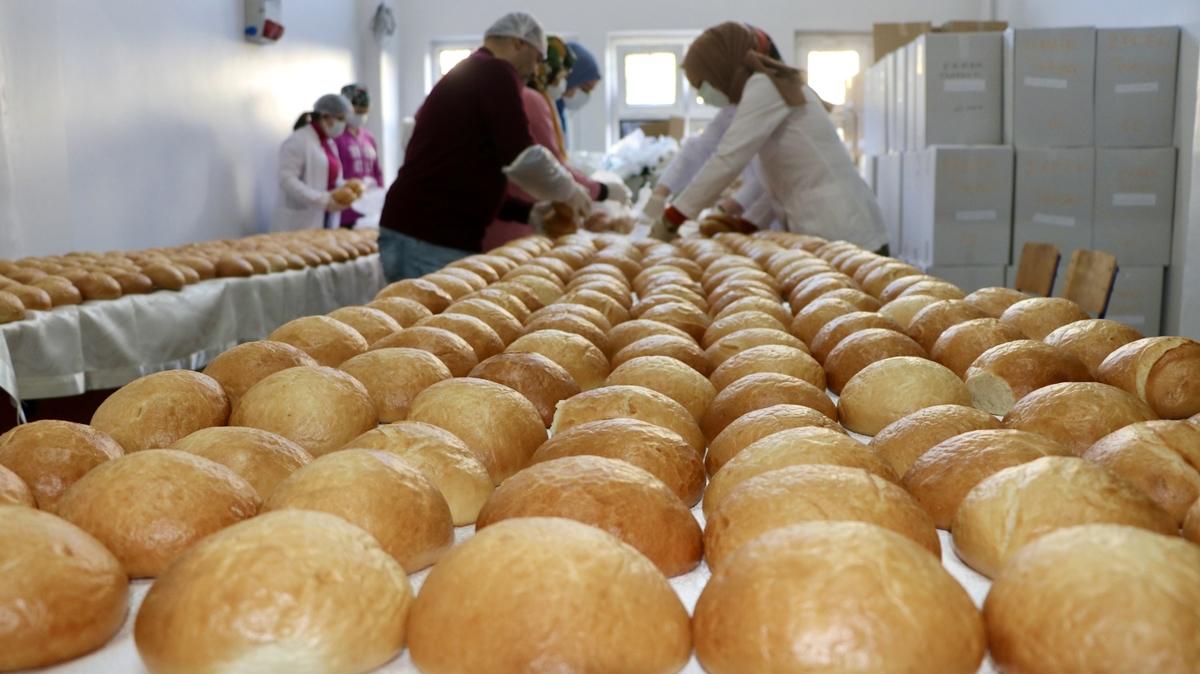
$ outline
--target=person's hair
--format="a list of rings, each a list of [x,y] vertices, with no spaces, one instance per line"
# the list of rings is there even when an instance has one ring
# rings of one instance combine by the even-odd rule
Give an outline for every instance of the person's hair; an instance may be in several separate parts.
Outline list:
[[[310,124],[314,121],[314,113],[310,111],[301,114],[294,124],[293,131],[298,130],[303,127]]]

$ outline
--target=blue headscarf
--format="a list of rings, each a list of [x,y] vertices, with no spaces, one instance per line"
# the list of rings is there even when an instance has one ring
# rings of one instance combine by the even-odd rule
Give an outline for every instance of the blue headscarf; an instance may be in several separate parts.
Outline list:
[[[601,75],[597,61],[591,52],[578,42],[571,41],[566,44],[574,54],[576,60],[566,80],[566,86],[568,90],[589,82],[601,79]],[[556,107],[559,114],[562,127],[565,135],[567,128],[566,110],[563,102],[560,98],[556,103]]]

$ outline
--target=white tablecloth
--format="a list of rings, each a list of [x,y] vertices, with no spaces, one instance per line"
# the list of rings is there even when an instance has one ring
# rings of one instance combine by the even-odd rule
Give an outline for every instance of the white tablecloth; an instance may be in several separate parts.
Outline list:
[[[187,286],[180,292],[163,291],[34,312],[29,319],[0,326],[0,388],[16,400],[74,396],[88,390],[114,388],[151,372],[178,368],[197,369],[223,351],[239,343],[262,338],[280,325],[297,317],[325,313],[342,306],[369,302],[385,283],[377,254],[346,262],[244,278],[215,279]]]

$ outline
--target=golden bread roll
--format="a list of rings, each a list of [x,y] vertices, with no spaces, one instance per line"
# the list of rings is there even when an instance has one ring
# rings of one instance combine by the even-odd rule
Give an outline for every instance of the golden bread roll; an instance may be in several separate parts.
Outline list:
[[[4,606],[6,619],[0,633],[0,672],[40,668],[76,658],[103,646],[121,627],[128,609],[128,578],[118,559],[91,535],[58,517],[26,507],[0,504],[0,548],[3,552],[4,572],[0,577],[0,606]]]
[[[632,360],[645,357],[668,357],[682,362],[701,376],[707,376],[712,370],[707,354],[688,336],[678,336],[670,334],[647,336],[630,344],[614,354],[612,358],[612,364],[615,369]]]
[[[999,287],[985,287],[972,292],[963,299],[989,316],[995,318],[999,318],[1009,306],[1030,297],[1026,294],[1011,288]]]
[[[791,324],[793,318],[789,309],[781,302],[759,297],[746,297],[733,302],[714,315],[714,323],[729,316],[748,311],[765,313],[773,317],[781,324],[787,326]]]
[[[642,319],[661,322],[684,331],[695,340],[700,340],[710,324],[710,320],[706,313],[693,305],[685,302],[680,301],[665,304],[649,309],[639,317]]]
[[[563,297],[573,295],[582,290],[592,291],[608,297],[627,312],[633,303],[629,289],[612,279],[604,276],[600,277],[593,276],[589,279],[585,278],[577,283],[572,283],[568,288],[568,293],[564,293]],[[628,320],[628,313],[622,315],[618,312],[613,315],[613,320]]]
[[[1002,672],[1189,672],[1200,660],[1200,609],[1200,548],[1172,536],[1156,535],[1135,527],[1095,524],[1054,531],[1023,547],[1001,571],[990,588],[984,608],[992,657]]]
[[[154,282],[146,275],[136,271],[118,271],[114,269],[110,271],[110,275],[120,284],[123,295],[138,294],[144,294],[154,291]]]
[[[710,363],[714,368],[718,367],[731,357],[753,347],[773,344],[789,346],[808,352],[808,348],[802,341],[785,331],[766,328],[749,328],[732,333],[723,337],[706,349],[705,353]]]
[[[684,407],[698,424],[716,394],[716,390],[707,378],[684,362],[670,356],[642,356],[625,361],[616,367],[605,381],[605,386],[620,385],[641,386],[662,393]],[[662,339],[675,339],[667,337]]]
[[[825,356],[825,370],[829,389],[839,394],[851,378],[872,363],[889,358],[904,356],[922,358],[926,357],[926,352],[911,338],[899,331],[885,328],[868,328],[855,331],[840,340]]]
[[[417,323],[415,327],[430,327],[443,329],[460,337],[470,345],[478,361],[482,361],[503,351],[506,345],[497,332],[480,319],[463,314],[447,314],[443,313],[423,319]]]
[[[561,290],[565,285],[558,275],[551,271],[546,267],[533,264],[523,264],[514,268],[510,271],[504,274],[503,280],[507,281],[525,277],[536,277],[541,278],[550,282]]]
[[[1047,456],[999,471],[977,484],[962,500],[952,520],[951,529],[957,554],[965,563],[992,579],[1019,549],[1040,537],[1058,529],[1094,523],[1123,524],[1175,536],[1179,529],[1170,516],[1138,489],[1101,467],[1076,457]]]
[[[943,332],[952,326],[987,316],[982,311],[962,300],[943,300],[931,304],[917,312],[910,321],[905,332],[928,352],[930,352]]]
[[[1120,429],[1100,439],[1082,454],[1082,458],[1097,464],[1140,489],[1173,518],[1177,525],[1182,525],[1190,506],[1200,498],[1200,427],[1186,421],[1172,421],[1164,420],[1135,423]]]
[[[453,526],[449,507],[441,492],[416,468],[389,452],[366,449],[346,449],[323,456],[295,472],[280,484],[263,504],[264,512],[287,509],[316,510],[336,515],[372,534],[386,552],[395,558],[410,574],[437,562],[453,542]]]
[[[1194,543],[1200,544],[1200,499],[1189,509],[1182,526],[1182,536]]]
[[[123,449],[108,435],[87,425],[57,420],[40,420],[17,426],[0,436],[0,464],[15,473],[29,489],[38,509],[54,512],[61,495],[76,481],[100,463],[125,455]]]
[[[176,291],[181,290],[187,283],[187,279],[183,271],[170,264],[162,263],[154,263],[142,267],[142,273],[151,280],[155,288]]]
[[[203,373],[217,381],[229,397],[231,408],[236,406],[245,392],[264,377],[287,368],[301,366],[316,366],[317,362],[303,350],[288,343],[265,340],[260,340],[241,344],[221,353],[206,366]]]
[[[1005,415],[1018,400],[1033,391],[1055,383],[1091,381],[1091,377],[1083,363],[1069,353],[1039,341],[1019,340],[997,345],[982,353],[967,370],[965,380],[975,407],[995,415]]]
[[[0,289],[0,324],[23,320],[26,316],[24,305],[16,295]]]
[[[1067,455],[1067,450],[1056,442],[1036,434],[1006,429],[969,431],[949,438],[935,445],[914,461],[902,479],[902,484],[921,504],[931,516],[936,526],[948,530],[963,498],[980,482],[1003,469],[1029,462],[1045,456]]]
[[[891,423],[919,410],[938,405],[954,404],[968,406],[971,401],[969,392],[963,382],[947,368],[930,360],[912,357],[894,357],[875,362],[861,370],[846,383],[841,392],[838,404],[839,419],[847,429],[866,435],[874,436]]]
[[[1038,297],[1021,300],[1008,307],[999,317],[1002,322],[1020,330],[1030,339],[1041,340],[1058,328],[1074,322],[1091,318],[1079,305],[1068,299],[1057,297]]]
[[[694,449],[675,432],[667,428],[635,419],[619,418],[584,423],[555,434],[536,451],[531,460],[531,465],[568,456],[590,455],[622,460],[645,470],[659,479],[689,507],[699,502],[705,483],[704,468]]]
[[[474,523],[480,510],[493,489],[493,483],[478,453],[448,431],[426,423],[407,421],[393,424],[382,425],[348,442],[345,449],[369,449],[389,453],[417,470],[437,488],[447,502],[454,525],[459,526]]]
[[[855,288],[842,288],[833,290],[823,294],[821,298],[840,299],[847,301],[861,311],[876,312],[883,306],[880,301],[864,292]]]
[[[553,361],[538,353],[514,353],[500,353],[482,362],[470,371],[470,377],[488,380],[510,387],[523,395],[535,406],[546,428],[551,425],[556,407],[559,402],[580,393],[580,389],[569,372]]]
[[[523,334],[523,329],[519,321],[510,313],[498,305],[479,298],[459,301],[449,307],[442,315],[450,316],[457,315],[465,315],[478,319],[490,327],[500,338],[502,342],[506,345]]]
[[[438,272],[421,276],[422,279],[428,281],[436,286],[451,297],[452,301],[460,299],[466,295],[479,289],[473,287],[465,280],[451,274]]]
[[[764,345],[750,348],[730,357],[712,372],[710,380],[719,392],[746,375],[768,372],[788,375],[805,381],[820,389],[826,388],[826,375],[819,363],[804,351],[791,346],[779,345]]]
[[[897,297],[924,295],[936,297],[940,299],[957,300],[963,299],[966,294],[958,286],[944,281],[932,280],[924,280],[915,283],[901,291]]]
[[[542,308],[530,314],[525,320],[526,325],[536,317],[566,314],[577,316],[586,319],[607,334],[614,326],[603,313],[591,307],[580,304],[565,302],[560,302]]]
[[[702,337],[700,344],[703,348],[707,348],[721,338],[739,330],[751,328],[770,328],[782,331],[787,331],[785,325],[773,316],[760,311],[749,310],[740,313],[728,315],[712,322]]]
[[[926,295],[902,296],[880,307],[878,313],[892,320],[907,332],[912,323],[913,318],[922,310],[929,305],[942,301],[938,298]]]
[[[1118,322],[1104,319],[1088,319],[1067,324],[1053,331],[1044,338],[1045,343],[1063,350],[1079,359],[1088,369],[1090,376],[1094,378],[1098,377],[1100,365],[1106,357],[1119,347],[1142,338],[1142,334],[1135,329]]]
[[[450,267],[445,267],[437,273],[444,275],[452,276],[466,282],[472,291],[480,290],[488,285],[488,281],[479,274],[473,271],[464,268]]]
[[[1076,383],[1068,382],[1048,386],[1037,390],[1020,399],[1003,419],[1005,427],[1037,433],[1063,444],[1074,456],[1080,456],[1096,441],[1114,431],[1137,422],[1153,420],[1157,418],[1149,406],[1131,394],[1114,387],[1099,383],[1083,382]]]
[[[705,438],[696,421],[684,406],[667,396],[652,389],[634,385],[608,385],[585,392],[559,403],[550,433],[559,433],[586,422],[622,418],[637,419],[661,426],[676,433],[692,447],[698,457],[702,456],[705,448]]]
[[[369,346],[367,339],[354,328],[347,324],[327,316],[307,316],[292,320],[276,329],[268,335],[267,340],[290,344],[304,351],[321,365],[329,367],[337,367],[343,362],[368,350]]]
[[[958,405],[938,405],[918,410],[890,424],[873,437],[870,447],[893,468],[897,475],[904,476],[916,460],[933,447],[945,440],[971,431],[1001,429],[1001,423],[990,414],[968,406]]]
[[[578,454],[536,464],[520,472],[500,485],[488,500],[479,515],[477,531],[500,521],[520,517],[563,517],[603,529],[635,548],[649,559],[667,576],[681,575],[695,568],[702,556],[701,529],[687,507],[664,483],[650,473],[624,461]]]
[[[1184,337],[1150,337],[1129,343],[1113,351],[1101,364],[1098,370],[1098,380],[1130,392],[1148,403],[1158,416],[1168,419],[1185,419],[1200,412],[1200,342]]]
[[[900,331],[900,326],[890,319],[877,313],[858,311],[834,318],[820,329],[809,343],[813,355],[818,361],[823,363],[827,355],[841,340],[858,331],[873,328],[880,328]]]
[[[412,299],[397,297],[389,297],[381,299],[376,299],[366,305],[370,308],[379,310],[388,315],[402,327],[410,327],[423,318],[433,315],[428,308]]]
[[[135,452],[143,449],[168,447],[180,438],[202,428],[225,425],[230,415],[230,402],[220,384],[214,379],[201,373],[184,370],[168,370],[144,376],[122,387],[105,399],[92,415],[91,426],[107,434],[119,443],[126,452]]]
[[[924,549],[903,536],[870,523],[845,521],[801,523],[773,530],[748,543],[713,575],[696,604],[693,627],[698,659],[708,673],[729,674],[740,672],[841,672],[974,674],[987,652],[986,630],[979,612],[962,586]]]
[[[374,427],[378,421],[375,405],[366,387],[351,375],[334,368],[304,366],[287,369],[267,376],[245,393],[229,420],[230,425],[257,428],[278,434],[298,444],[315,457],[339,449],[349,440]]]
[[[1027,339],[1020,331],[993,318],[980,318],[963,322],[948,328],[937,339],[930,353],[932,359],[946,366],[965,380],[967,371],[979,356],[993,347],[1010,342]]]
[[[696,343],[695,339],[685,332],[679,329],[661,322],[641,319],[634,319],[613,327],[608,332],[610,353],[614,355],[626,347],[644,338],[663,335],[676,337]]]
[[[230,426],[201,429],[179,440],[170,448],[203,457],[227,467],[251,485],[262,500],[266,499],[278,484],[296,470],[311,462],[313,457],[299,445],[279,435],[254,428]]]
[[[879,265],[863,276],[860,285],[868,294],[878,297],[889,284],[899,278],[911,275],[922,275],[919,269],[903,263],[893,262]],[[858,270],[857,274],[860,275],[865,267]]]
[[[222,255],[215,263],[215,269],[217,277],[221,278],[242,277],[248,277],[253,276],[256,272],[254,266],[242,255],[230,255]]]
[[[557,363],[570,373],[572,377],[582,390],[586,391],[602,385],[610,370],[608,360],[598,348],[586,339],[578,335],[557,330],[542,330],[524,335],[513,342],[506,348],[505,353],[538,353]]]
[[[4,291],[17,297],[26,310],[35,311],[49,311],[53,306],[53,302],[50,295],[42,288],[29,285],[18,284],[7,286]]]
[[[440,313],[448,307],[455,299],[435,284],[425,279],[411,278],[391,283],[378,292],[374,299],[379,299],[391,297],[399,297],[413,300],[423,305],[433,313]]]
[[[267,513],[206,538],[175,563],[152,586],[139,610],[133,636],[143,663],[153,674],[184,671],[246,670],[281,671],[367,672],[386,663],[402,650],[412,592],[403,569],[367,532],[333,515],[315,511],[287,510]]]
[[[705,459],[706,469],[710,475],[714,474],[745,448],[766,437],[787,430],[797,428],[817,427],[831,430],[844,434],[844,428],[824,414],[806,406],[789,404],[778,404],[749,412],[737,418],[711,441]]]
[[[531,517],[508,520],[488,527],[452,550],[429,574],[413,607],[408,621],[410,653],[419,670],[431,674],[466,672],[503,674],[538,671],[571,671],[668,673],[682,670],[691,652],[690,622],[686,610],[660,571],[646,558],[614,536],[591,526],[560,518]],[[461,601],[464,590],[474,598],[469,602]]]
[[[707,520],[704,535],[705,556],[709,566],[716,573],[720,573],[726,561],[750,541],[774,529],[809,521],[860,521],[878,525],[910,538],[940,560],[940,544],[934,524],[918,503],[900,487],[863,469],[834,465],[808,464],[780,468],[745,480],[728,492]]]
[[[702,310],[706,308],[672,294],[656,294],[644,295],[639,296],[639,300],[631,306],[630,311],[631,318],[641,318],[643,314],[653,308],[663,305],[679,303],[689,303]]]
[[[123,293],[121,286],[111,275],[101,272],[91,272],[73,281],[84,300],[113,300],[121,297]]]
[[[605,294],[588,288],[580,288],[566,293],[558,301],[562,303],[571,303],[583,305],[595,309],[605,316],[609,323],[614,325],[629,320],[629,311],[617,301]]]
[[[402,326],[389,315],[381,310],[365,306],[349,306],[340,308],[329,313],[328,317],[332,318],[348,325],[362,335],[368,345],[401,330]]]
[[[811,408],[822,413],[834,421],[838,420],[837,408],[825,393],[808,382],[787,375],[772,373],[759,373],[745,376],[722,389],[710,405],[701,424],[705,437],[711,440],[716,438],[724,429],[741,416],[753,411],[780,404],[796,404]]]
[[[936,281],[941,280],[936,277],[926,274],[921,275],[916,275],[900,277],[889,283],[879,295],[879,301],[885,304],[889,303],[900,297],[903,292],[915,284],[927,281]]]
[[[522,274],[513,278],[511,283],[515,286],[523,286],[529,289],[539,305],[543,307],[557,301],[564,293],[562,285],[557,280]]]
[[[537,315],[536,311],[524,328],[524,333],[553,329],[578,335],[588,340],[605,354],[610,353],[609,342],[606,333],[593,323],[581,316],[563,313]]]
[[[163,572],[171,562],[200,539],[225,527],[256,515],[261,501],[255,489],[231,469],[208,459],[182,451],[153,449],[134,453],[103,463],[87,473],[64,493],[58,504],[56,513],[97,538],[119,559],[130,577],[153,577]]]
[[[898,483],[899,479],[892,469],[868,448],[844,433],[821,427],[801,427],[779,431],[755,441],[734,456],[712,476],[705,493],[703,508],[706,517],[711,516],[733,489],[747,480],[771,471],[796,465],[836,465],[865,470],[891,482]]]
[[[479,363],[472,345],[457,334],[441,328],[417,325],[400,331],[378,341],[372,346],[374,350],[402,348],[426,351],[441,360],[454,377],[463,377]]]
[[[530,286],[512,281],[503,281],[499,283],[493,284],[488,288],[497,291],[502,291],[509,294],[515,298],[523,305],[532,312],[544,307],[544,303],[540,300],[540,295],[533,290]]]
[[[829,322],[837,317],[859,311],[855,306],[844,300],[828,298],[823,298],[815,301],[797,313],[790,326],[790,332],[806,343],[810,343],[817,333]]]
[[[372,400],[380,423],[390,423],[403,420],[407,417],[413,400],[422,390],[438,382],[451,378],[451,372],[441,360],[427,351],[409,348],[384,348],[367,352],[344,362],[339,369],[349,374],[363,384]]]
[[[472,256],[451,262],[445,269],[460,268],[476,274],[490,284],[500,280],[500,275],[494,267],[477,258],[479,256]]]
[[[54,276],[35,280],[32,285],[46,291],[50,298],[53,306],[75,305],[83,301],[82,295],[76,286],[69,280],[62,277]]]
[[[37,504],[32,491],[20,475],[0,463],[0,506],[9,505],[37,508]]]
[[[216,275],[216,271],[214,263],[205,258],[193,255],[181,255],[171,258],[177,267],[186,267],[192,269],[203,280],[214,278]]]
[[[428,423],[449,431],[478,453],[494,483],[498,484],[528,464],[530,456],[546,439],[546,430],[539,412],[530,401],[516,390],[495,382],[476,378],[457,378],[437,383],[418,394],[412,405],[408,420]]]

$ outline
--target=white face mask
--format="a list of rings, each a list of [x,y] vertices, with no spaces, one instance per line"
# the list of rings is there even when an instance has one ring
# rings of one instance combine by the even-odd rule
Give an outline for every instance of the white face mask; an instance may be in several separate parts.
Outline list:
[[[353,113],[348,117],[347,121],[349,125],[358,128],[364,128],[367,123],[368,116],[365,112],[361,114],[357,113]]]
[[[336,138],[344,133],[346,128],[346,121],[342,120],[334,120],[333,122],[325,127],[327,135],[332,138]]]
[[[705,80],[701,84],[698,90],[698,94],[705,104],[712,107],[721,108],[730,105],[730,100],[724,93],[718,90]]]
[[[590,93],[582,90],[578,90],[570,97],[565,97],[562,99],[567,110],[578,110],[585,106],[590,99]]]
[[[547,86],[545,90],[546,95],[553,101],[555,101],[563,97],[563,95],[566,89],[565,80],[561,80],[556,84]]]

